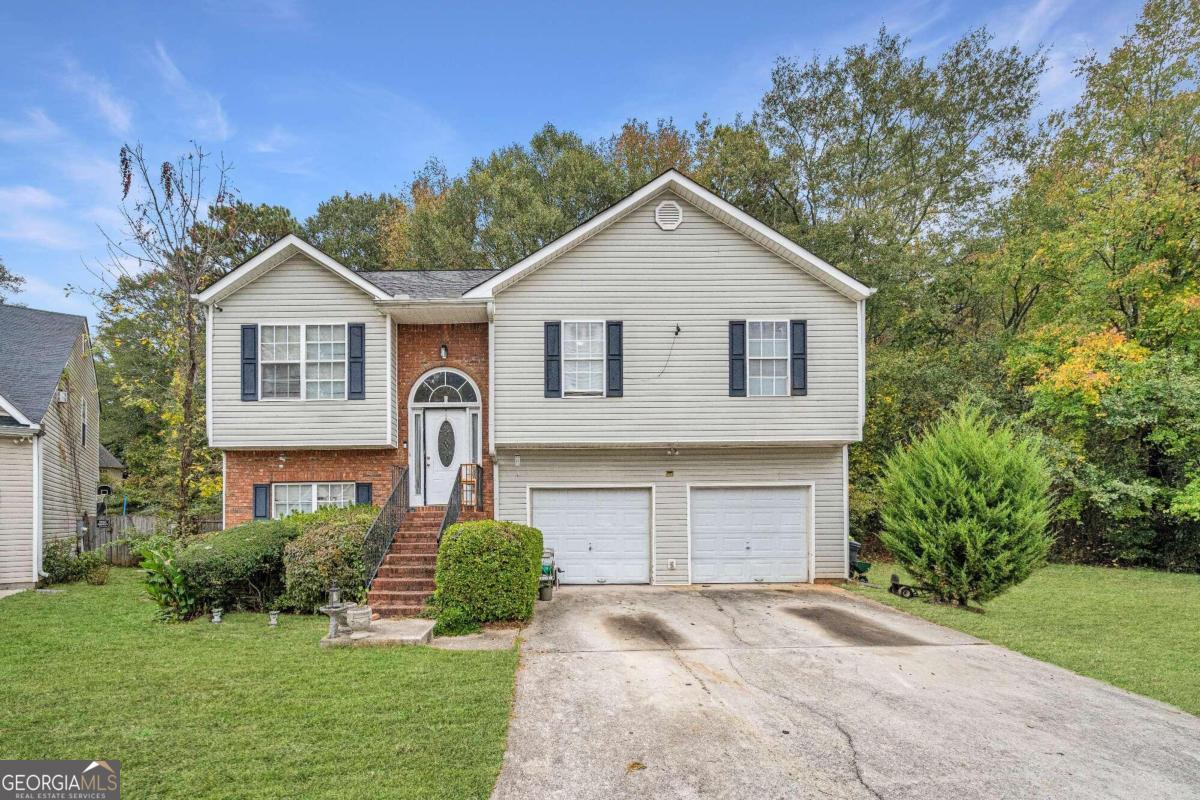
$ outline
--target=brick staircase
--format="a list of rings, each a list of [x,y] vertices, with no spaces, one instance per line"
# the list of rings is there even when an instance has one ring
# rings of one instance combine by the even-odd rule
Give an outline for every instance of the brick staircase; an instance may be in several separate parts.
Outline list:
[[[437,506],[415,507],[406,512],[368,594],[367,602],[374,611],[386,618],[412,617],[420,614],[435,586],[435,570],[438,534],[445,514],[445,507]],[[473,510],[463,509],[458,520],[463,521],[488,518],[485,513]]]

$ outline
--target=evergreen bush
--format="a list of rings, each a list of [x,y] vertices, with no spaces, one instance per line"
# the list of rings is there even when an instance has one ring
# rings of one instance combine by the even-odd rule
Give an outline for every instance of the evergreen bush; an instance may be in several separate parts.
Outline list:
[[[438,632],[455,633],[467,631],[484,622],[530,619],[538,591],[542,548],[542,533],[535,528],[505,521],[483,520],[455,524],[445,531],[439,549],[436,568],[436,590],[431,601],[431,611],[440,619]]]

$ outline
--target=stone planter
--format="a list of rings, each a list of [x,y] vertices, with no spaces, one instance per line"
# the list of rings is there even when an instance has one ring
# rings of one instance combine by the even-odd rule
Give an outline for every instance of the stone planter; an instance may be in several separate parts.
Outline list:
[[[346,619],[351,631],[366,631],[370,629],[372,614],[372,609],[367,605],[351,607],[346,613]]]

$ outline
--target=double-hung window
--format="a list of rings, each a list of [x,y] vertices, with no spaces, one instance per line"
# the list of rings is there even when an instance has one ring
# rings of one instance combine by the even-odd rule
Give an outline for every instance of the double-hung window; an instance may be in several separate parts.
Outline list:
[[[320,508],[329,507],[345,508],[355,503],[355,482],[329,482],[327,483],[281,483],[272,485],[273,499],[273,517],[279,519],[294,513],[312,512]]]
[[[259,342],[259,356],[261,372],[260,397],[265,400],[292,399],[322,400],[346,398],[347,374],[347,326],[343,324],[281,325],[260,325]]]
[[[573,322],[563,321],[562,326],[562,389],[564,395],[603,395],[605,384],[605,322]]]
[[[747,321],[748,391],[749,396],[784,396],[789,394],[788,377],[789,341],[787,321]]]

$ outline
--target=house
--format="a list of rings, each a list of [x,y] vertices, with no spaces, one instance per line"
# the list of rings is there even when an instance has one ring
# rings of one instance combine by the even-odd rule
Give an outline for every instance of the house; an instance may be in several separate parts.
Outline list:
[[[0,588],[28,587],[38,582],[44,541],[74,539],[95,512],[99,467],[99,402],[88,327],[85,317],[0,304]]]
[[[99,444],[99,478],[102,484],[111,487],[118,486],[125,477],[126,471],[125,465],[104,445]]]
[[[373,588],[372,603],[394,613],[416,610],[431,586],[433,551],[421,546],[421,531],[437,524],[454,491],[477,495],[479,514],[538,526],[570,583],[641,583],[786,582],[843,579],[847,573],[847,450],[862,437],[864,406],[864,307],[871,290],[674,170],[669,171],[580,226],[503,271],[354,272],[293,235],[278,242],[197,296],[208,308],[208,432],[211,445],[224,451],[225,524],[355,501],[382,504],[395,489],[410,514]]]

